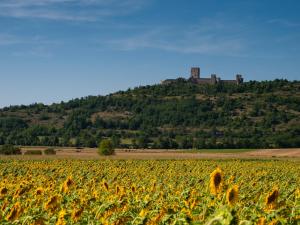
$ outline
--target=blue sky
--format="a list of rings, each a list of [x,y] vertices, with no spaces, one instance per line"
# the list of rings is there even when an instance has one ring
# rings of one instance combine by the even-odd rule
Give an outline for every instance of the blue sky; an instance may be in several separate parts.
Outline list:
[[[18,104],[28,104],[36,102],[50,103],[90,95],[102,95],[135,86],[158,83],[163,79],[181,76],[188,77],[191,66],[201,66],[201,75],[208,76],[212,73],[216,73],[223,79],[232,79],[237,72],[243,74],[246,80],[268,80],[278,78],[285,78],[291,80],[300,79],[300,1],[294,0],[227,0],[99,0],[0,0],[0,107]]]

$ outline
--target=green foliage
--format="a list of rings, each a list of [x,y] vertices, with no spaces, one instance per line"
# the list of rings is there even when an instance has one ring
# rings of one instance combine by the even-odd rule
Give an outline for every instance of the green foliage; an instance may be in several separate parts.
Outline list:
[[[214,148],[265,148],[300,147],[300,137],[299,133],[300,121],[300,81],[279,80],[258,82],[254,81],[247,82],[242,85],[225,84],[215,85],[196,85],[180,79],[169,85],[159,85],[145,86],[118,92],[107,96],[91,96],[51,105],[35,104],[28,106],[14,106],[0,109],[0,144],[29,145],[92,147],[97,147],[97,140],[111,138],[114,147],[137,148],[177,148],[186,149],[197,148],[201,149]],[[50,115],[45,122],[41,126],[39,122],[46,115]],[[122,144],[120,140],[131,140],[130,144]]]
[[[28,127],[25,121],[19,118],[13,117],[3,117],[1,118],[0,119],[0,129],[4,131],[8,131],[13,130],[11,129],[18,130],[23,129]]]
[[[112,143],[114,148],[118,147],[120,144],[120,138],[118,136],[114,135],[113,135],[111,139]]]
[[[23,154],[28,155],[42,155],[42,150],[28,150]]]
[[[112,141],[108,139],[103,140],[101,141],[98,149],[98,153],[101,155],[113,155],[114,153],[114,147]]]
[[[53,148],[48,148],[44,150],[44,154],[47,155],[55,155],[56,153],[55,149]]]
[[[45,120],[43,121],[48,120],[50,119],[49,115],[45,114],[41,114],[39,118],[41,120]]]
[[[7,145],[0,146],[0,154],[5,155],[18,155],[22,154],[21,149],[18,147],[11,145],[5,144]]]

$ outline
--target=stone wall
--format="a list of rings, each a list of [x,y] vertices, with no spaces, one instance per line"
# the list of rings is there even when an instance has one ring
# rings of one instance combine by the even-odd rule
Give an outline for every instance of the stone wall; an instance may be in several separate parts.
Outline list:
[[[209,78],[200,78],[200,68],[198,67],[192,67],[191,70],[190,78],[187,80],[193,83],[200,84],[212,84],[225,83],[238,84],[242,84],[244,79],[243,78],[241,74],[237,74],[235,80],[223,80],[215,74],[211,74],[211,77]],[[167,80],[160,82],[163,84],[168,84],[172,83],[176,81],[176,79],[167,79]]]

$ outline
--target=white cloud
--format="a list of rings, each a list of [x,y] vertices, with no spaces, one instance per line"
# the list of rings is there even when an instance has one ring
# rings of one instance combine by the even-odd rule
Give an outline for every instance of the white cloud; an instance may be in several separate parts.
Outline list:
[[[83,21],[93,21],[100,20],[106,17],[113,16],[117,16],[124,15],[135,12],[143,7],[150,0],[0,0],[0,16],[6,17],[23,18],[36,18],[54,20]]]
[[[104,43],[108,44],[111,47],[116,50],[128,51],[147,48],[158,49],[166,51],[171,51],[181,53],[214,54],[232,56],[243,56],[246,48],[247,48],[246,42],[240,33],[238,33],[242,26],[232,23],[228,24],[213,20],[205,20],[198,24],[185,27],[167,27],[161,26],[150,29],[142,30],[137,34],[127,37],[115,38]]]

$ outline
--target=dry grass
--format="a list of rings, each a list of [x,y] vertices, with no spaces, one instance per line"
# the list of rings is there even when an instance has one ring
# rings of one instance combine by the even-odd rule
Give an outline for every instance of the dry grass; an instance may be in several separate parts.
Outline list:
[[[105,120],[110,119],[127,119],[131,117],[132,117],[132,113],[128,112],[124,112],[108,111],[103,111],[105,112],[100,112],[94,113],[91,117],[91,119],[94,123],[97,117],[101,117],[100,118]]]
[[[151,159],[270,159],[274,158],[279,159],[300,159],[300,149],[273,149],[243,150],[210,150],[199,151],[177,150],[166,150],[162,149],[154,150],[146,150],[138,149],[132,150],[120,149],[116,150],[116,154],[108,157],[100,156],[97,153],[97,149],[93,148],[85,148],[81,149],[71,148],[56,148],[58,154],[54,155],[45,155],[39,156],[33,155],[11,156],[0,156],[0,159],[9,159],[11,158],[18,159],[85,159],[89,160],[90,159],[140,159],[144,160]],[[24,153],[27,150],[44,150],[48,147],[23,147],[22,150]]]

